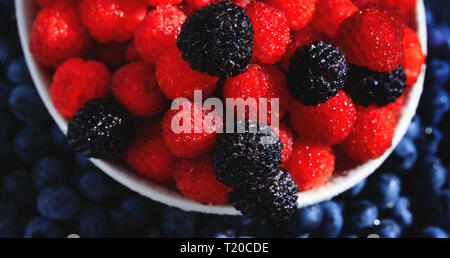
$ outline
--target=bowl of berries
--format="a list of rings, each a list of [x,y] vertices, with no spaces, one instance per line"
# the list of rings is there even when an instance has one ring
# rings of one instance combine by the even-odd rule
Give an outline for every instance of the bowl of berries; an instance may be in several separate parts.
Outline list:
[[[67,137],[71,148],[88,157],[104,172],[122,184],[148,198],[188,211],[229,215],[243,214],[252,219],[273,223],[287,219],[299,208],[327,200],[349,189],[374,172],[388,157],[405,133],[416,111],[423,87],[427,43],[425,11],[422,0],[266,0],[262,1],[240,0],[225,1],[209,0],[16,0],[16,13],[21,41],[28,67],[37,89],[50,114]]]

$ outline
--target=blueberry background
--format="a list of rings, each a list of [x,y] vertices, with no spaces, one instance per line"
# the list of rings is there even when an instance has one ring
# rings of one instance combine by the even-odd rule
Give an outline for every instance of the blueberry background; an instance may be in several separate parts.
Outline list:
[[[0,237],[65,237],[75,233],[82,237],[297,237],[331,237],[354,238],[378,237],[387,238],[409,237],[448,238],[450,231],[450,102],[449,98],[450,82],[450,52],[449,1],[427,0],[429,39],[428,69],[425,90],[419,111],[404,138],[394,153],[378,172],[352,189],[333,200],[301,209],[292,221],[278,228],[267,228],[241,217],[208,215],[195,213],[188,213],[156,203],[141,197],[115,182],[94,167],[83,157],[72,152],[68,146],[65,138],[50,118],[31,82],[19,45],[12,0],[0,0],[0,200]]]

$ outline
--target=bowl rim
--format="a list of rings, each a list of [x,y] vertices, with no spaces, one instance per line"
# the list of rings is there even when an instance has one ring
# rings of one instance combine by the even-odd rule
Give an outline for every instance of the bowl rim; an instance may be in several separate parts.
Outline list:
[[[329,200],[351,188],[376,171],[392,152],[405,134],[410,123],[416,112],[423,89],[426,69],[425,64],[421,74],[409,93],[401,112],[391,148],[378,158],[367,162],[357,167],[347,171],[342,175],[334,177],[325,185],[315,190],[300,192],[297,203],[299,208]],[[240,215],[240,212],[230,205],[204,205],[186,197],[180,193],[141,177],[118,162],[91,159],[95,166],[121,184],[143,196],[158,202],[187,211],[192,211],[211,214],[228,215]],[[31,29],[34,18],[25,14],[35,12],[37,7],[34,1],[26,0],[15,0],[16,16],[20,40],[25,59],[33,81],[39,94],[51,116],[61,130],[66,134],[67,130],[67,120],[57,112],[49,95],[50,75],[48,71],[39,66],[34,59],[29,49],[29,42]],[[426,15],[423,0],[418,0],[416,9],[417,31],[425,56],[427,53],[427,38]]]

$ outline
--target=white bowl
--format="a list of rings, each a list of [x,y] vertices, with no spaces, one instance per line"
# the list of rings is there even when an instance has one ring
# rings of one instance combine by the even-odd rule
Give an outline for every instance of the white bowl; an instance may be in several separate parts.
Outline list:
[[[315,190],[300,193],[298,201],[298,207],[303,207],[328,200],[342,193],[351,188],[371,174],[382,164],[395,148],[405,133],[416,111],[423,88],[425,69],[425,65],[423,71],[417,82],[412,88],[403,108],[401,114],[393,141],[393,147],[388,150],[382,157],[368,162],[358,167],[335,176],[324,186]],[[235,208],[230,205],[203,205],[183,196],[179,193],[175,191],[159,185],[142,177],[120,164],[98,160],[91,160],[95,165],[115,180],[141,195],[162,203],[188,211],[193,211],[205,213],[229,215],[237,215],[241,214]],[[37,7],[32,0],[15,0],[17,19],[20,39],[27,64],[33,80],[40,95],[50,114],[63,132],[67,132],[67,120],[57,112],[53,104],[49,95],[49,87],[51,80],[51,74],[46,70],[42,68],[35,62],[29,49],[29,41],[32,24],[36,14]],[[419,0],[417,4],[417,13],[418,33],[425,55],[427,50],[427,42],[426,19],[423,1]]]

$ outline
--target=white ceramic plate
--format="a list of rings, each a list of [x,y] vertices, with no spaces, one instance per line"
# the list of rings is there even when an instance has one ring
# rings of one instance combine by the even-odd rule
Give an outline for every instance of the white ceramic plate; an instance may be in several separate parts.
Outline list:
[[[386,159],[397,145],[405,133],[416,111],[423,88],[425,69],[424,65],[424,70],[409,95],[401,112],[401,114],[393,141],[393,147],[386,152],[383,156],[375,160],[370,161],[358,167],[341,174],[334,177],[324,186],[315,190],[300,193],[298,201],[298,206],[303,207],[331,199],[356,185],[359,182],[374,172]],[[159,202],[188,211],[193,211],[205,213],[229,215],[236,215],[241,214],[230,205],[214,205],[216,206],[203,205],[185,197],[173,190],[159,185],[137,175],[132,171],[120,164],[98,160],[91,160],[94,164],[111,177],[128,188],[144,196]],[[51,74],[36,63],[29,50],[29,39],[33,21],[36,14],[37,8],[35,1],[27,0],[15,0],[17,19],[20,39],[27,64],[36,87],[43,101],[51,115],[63,132],[67,132],[67,120],[57,112],[49,96],[49,86],[51,82]],[[426,19],[423,1],[419,0],[417,6],[417,12],[418,34],[424,51],[426,52],[427,48],[427,42]]]

